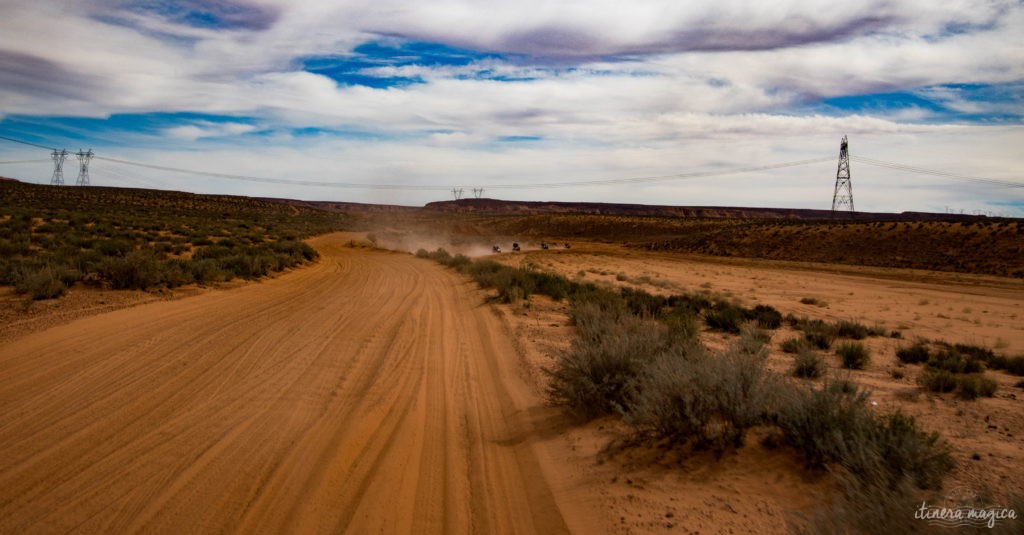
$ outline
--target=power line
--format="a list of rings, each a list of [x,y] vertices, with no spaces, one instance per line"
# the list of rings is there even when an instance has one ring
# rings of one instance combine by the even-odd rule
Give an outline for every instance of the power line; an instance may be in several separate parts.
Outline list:
[[[1024,188],[1024,183],[995,179],[963,175],[947,172],[922,168],[858,156],[851,155],[850,158],[858,162],[885,168],[910,172],[921,174],[990,185],[1002,187],[1019,188]]]
[[[2,139],[13,142],[35,147],[44,149],[48,151],[58,150],[53,147],[49,147],[30,142],[25,141],[12,138],[4,136],[0,136],[0,139]]]
[[[793,162],[723,170],[694,172],[668,175],[558,182],[487,185],[493,189],[534,189],[608,185],[665,181],[728,175],[761,171],[819,163],[831,160],[831,158],[817,158]],[[447,191],[451,191],[450,186],[409,185],[399,184],[377,184],[338,182],[328,182],[282,179],[210,172],[153,165],[106,157],[95,156],[95,159],[132,166],[172,172],[263,183],[361,189]]]
[[[0,164],[7,165],[21,164],[49,162],[49,159],[37,159],[35,160],[30,160],[8,161],[0,161]]]

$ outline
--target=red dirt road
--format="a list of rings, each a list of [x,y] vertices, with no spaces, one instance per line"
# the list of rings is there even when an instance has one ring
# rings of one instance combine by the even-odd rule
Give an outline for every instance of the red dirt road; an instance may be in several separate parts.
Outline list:
[[[338,235],[314,240],[323,257],[317,264],[262,283],[93,316],[14,340],[0,350],[0,533],[197,533],[201,532],[280,533],[568,532],[597,521],[564,509],[580,500],[559,495],[549,483],[567,479],[537,444],[539,399],[519,377],[517,355],[501,321],[465,281],[436,265],[401,254],[344,248]]]

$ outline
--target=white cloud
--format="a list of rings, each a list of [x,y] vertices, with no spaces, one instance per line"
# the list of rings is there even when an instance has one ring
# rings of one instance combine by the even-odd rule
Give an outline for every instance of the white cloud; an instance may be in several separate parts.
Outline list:
[[[940,3],[911,0],[836,3],[825,0],[680,2],[548,1],[326,2],[319,0],[235,2],[258,7],[259,30],[196,28],[99,1],[76,3],[30,0],[0,0],[0,115],[104,117],[113,113],[192,112],[246,117],[272,133],[260,138],[259,157],[253,157],[252,122],[187,121],[161,130],[169,146],[202,149],[212,142],[218,148],[167,155],[133,151],[129,136],[122,140],[131,159],[261,176],[337,177],[348,182],[479,184],[666,174],[733,163],[739,166],[797,160],[833,153],[840,136],[847,134],[872,157],[930,167],[960,166],[962,173],[1024,180],[1017,148],[1024,139],[1022,124],[999,127],[930,124],[932,111],[919,107],[842,117],[808,114],[800,110],[826,97],[930,87],[924,95],[960,112],[1019,115],[1019,100],[980,103],[943,86],[950,84],[1019,84],[1024,78],[1024,7],[1014,0],[962,0]],[[340,85],[329,78],[300,70],[303,58],[351,54],[360,42],[402,38],[523,56],[452,66],[416,65],[370,67],[360,74],[414,78],[424,82],[387,89]],[[508,192],[515,196],[686,203],[807,205],[818,201],[818,193],[802,195],[810,174],[799,167],[772,177],[798,180],[792,187],[756,187],[758,183],[721,181],[679,184],[680,197],[668,185]],[[891,207],[931,204],[938,194],[928,188],[910,191],[880,184],[861,206]],[[322,189],[299,190],[324,199],[342,193],[363,201],[388,196],[413,204],[431,199],[423,193]],[[207,180],[189,182],[197,189],[288,194],[269,185]],[[292,128],[352,132],[360,135],[291,138]],[[978,195],[1021,197],[1015,192],[979,190]],[[331,154],[336,165],[324,165],[319,154]],[[537,141],[501,143],[506,136]],[[177,185],[183,178],[152,178]],[[237,142],[237,152],[222,148]]]

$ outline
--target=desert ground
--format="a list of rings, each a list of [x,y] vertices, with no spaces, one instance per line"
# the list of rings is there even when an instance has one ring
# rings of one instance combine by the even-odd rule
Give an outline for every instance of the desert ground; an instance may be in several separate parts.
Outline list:
[[[173,299],[145,297],[122,304],[82,305],[73,314],[41,313],[0,336],[0,533],[195,533],[199,532],[392,533],[787,533],[806,528],[815,515],[827,514],[837,491],[831,474],[807,470],[791,452],[753,442],[722,457],[678,451],[658,444],[628,445],[615,417],[579,425],[545,401],[543,371],[574,335],[565,303],[535,296],[529,302],[495,305],[470,281],[432,262],[409,255],[410,244],[369,246],[364,234],[335,233],[311,239],[321,259],[271,279],[214,290],[190,290]],[[916,337],[984,345],[1012,355],[1024,353],[1024,286],[1020,279],[691,256],[630,250],[612,244],[578,242],[572,248],[543,251],[529,243],[523,252],[493,258],[612,285],[633,285],[653,292],[706,291],[814,318],[851,319],[901,332],[901,338],[871,338],[872,363],[851,378],[870,387],[881,410],[900,407],[952,442],[958,466],[944,488],[963,486],[1004,496],[1024,495],[1024,399],[1017,378],[998,371],[986,372],[1000,384],[995,397],[968,401],[920,392],[914,381],[921,367],[899,365],[894,349]],[[772,365],[784,373],[792,358],[774,349]],[[709,347],[728,343],[723,335],[703,333]],[[789,335],[784,330],[774,335],[774,345]],[[461,244],[480,255],[480,244]]]

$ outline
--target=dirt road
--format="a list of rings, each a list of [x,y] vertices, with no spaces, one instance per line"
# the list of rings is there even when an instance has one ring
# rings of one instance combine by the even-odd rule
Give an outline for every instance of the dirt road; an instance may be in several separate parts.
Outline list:
[[[407,255],[346,248],[337,235],[313,243],[323,256],[317,264],[265,282],[175,301],[159,302],[91,317],[15,340],[0,350],[0,532],[165,533],[236,532],[282,533],[565,532],[587,518],[566,521],[565,498],[557,495],[558,469],[536,446],[539,400],[517,375],[517,357],[500,321],[465,281],[433,264]]]

